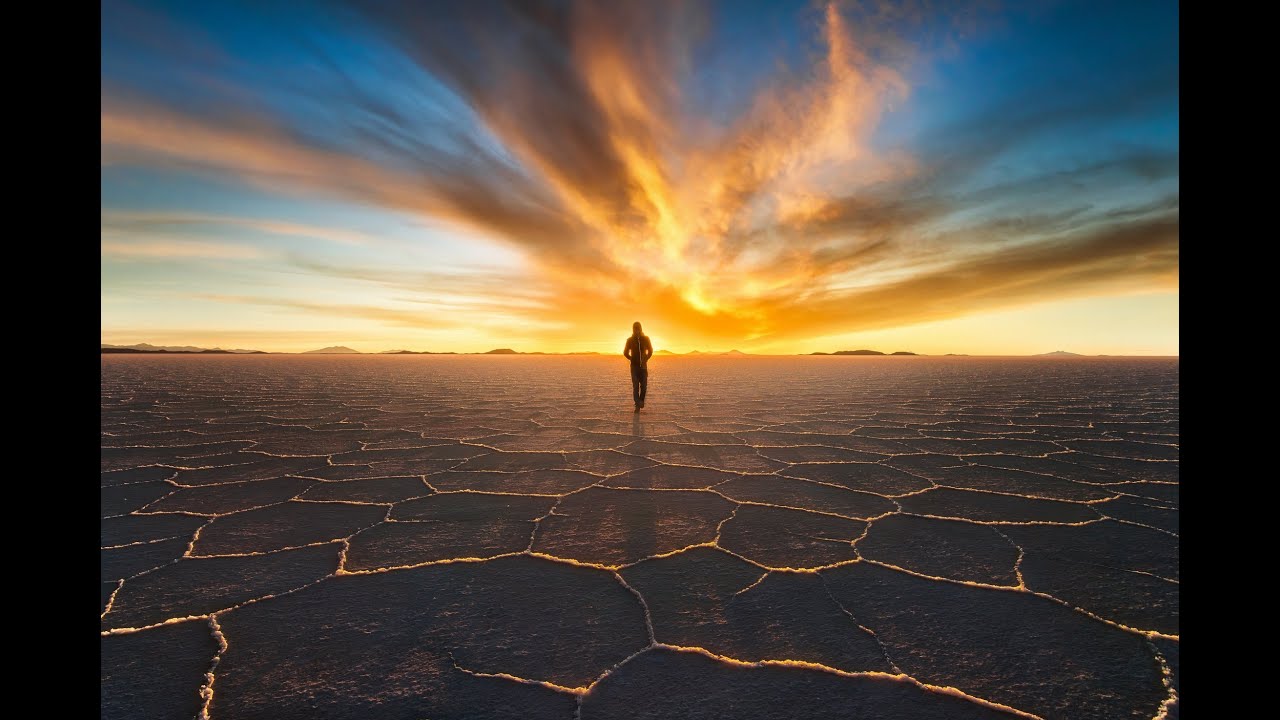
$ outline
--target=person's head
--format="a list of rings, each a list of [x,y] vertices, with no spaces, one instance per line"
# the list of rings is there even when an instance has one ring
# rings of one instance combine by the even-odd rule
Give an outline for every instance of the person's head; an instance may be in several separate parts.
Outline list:
[[[633,334],[638,336],[642,334],[642,330],[641,323],[638,321],[633,323]]]

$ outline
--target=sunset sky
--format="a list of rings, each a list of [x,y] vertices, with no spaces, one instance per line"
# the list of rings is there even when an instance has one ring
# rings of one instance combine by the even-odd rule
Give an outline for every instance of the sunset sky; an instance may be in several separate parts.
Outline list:
[[[297,351],[342,344],[366,352],[398,349],[620,352],[633,320],[642,321],[656,348],[786,353],[868,348],[926,353],[1027,354],[1062,349],[1085,354],[1178,354],[1178,12],[1176,2],[959,3],[557,1],[157,3],[104,1],[102,5],[102,341]]]

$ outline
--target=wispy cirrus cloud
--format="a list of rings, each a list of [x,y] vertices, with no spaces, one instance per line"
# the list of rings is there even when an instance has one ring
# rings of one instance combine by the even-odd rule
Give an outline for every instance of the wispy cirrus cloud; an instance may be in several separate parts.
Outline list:
[[[101,227],[104,232],[128,233],[140,235],[147,235],[194,229],[247,229],[273,235],[317,239],[348,246],[363,246],[384,242],[383,238],[364,232],[278,220],[203,213],[164,211],[137,211],[103,210],[101,218]]]
[[[265,253],[259,248],[244,245],[194,240],[147,241],[139,242],[104,239],[101,244],[102,257],[130,259],[177,259],[181,258],[232,259],[246,260],[264,257]]]

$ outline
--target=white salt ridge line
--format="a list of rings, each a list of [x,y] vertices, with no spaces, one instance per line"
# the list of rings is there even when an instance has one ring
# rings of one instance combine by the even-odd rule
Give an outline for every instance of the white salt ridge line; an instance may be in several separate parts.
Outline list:
[[[862,631],[870,636],[875,640],[886,663],[895,673],[904,674],[900,667],[895,664],[890,656],[888,648],[885,644],[873,630],[861,624],[853,614],[833,595],[824,575],[818,575],[829,600]]]
[[[338,576],[338,571],[334,572],[287,590],[251,598],[230,606],[198,615],[191,615],[169,618],[160,622],[136,627],[118,627],[101,631],[100,635],[104,637],[112,635],[130,634],[145,631],[172,624],[196,620],[206,620],[218,615],[236,610],[243,607],[289,595],[311,587],[321,582],[332,579]]]
[[[1106,455],[1098,452],[1075,449],[1069,449],[1070,452],[1088,456],[1122,460],[1130,462],[1153,463],[1178,463],[1181,459],[1171,459],[1145,458],[1115,455]],[[1121,441],[1103,440],[1092,437],[1091,441],[1100,442],[1128,442],[1134,444],[1143,444],[1161,447],[1171,447],[1166,445],[1161,445],[1153,443],[1142,443],[1139,441]],[[1177,445],[1173,445],[1172,447],[1178,447]]]
[[[742,503],[735,502],[731,513],[717,523],[715,535],[711,543],[718,546],[721,538],[724,525],[736,518],[738,511],[742,508]]]
[[[1180,538],[1178,534],[1165,529],[1130,520],[1104,515],[1104,519],[1111,520],[1116,522],[1145,528],[1163,533],[1171,536],[1175,538]]]
[[[191,557],[196,543],[197,542],[202,531],[216,520],[216,518],[209,519],[192,533],[191,538],[181,557]]]
[[[123,579],[118,579],[116,587],[109,596],[103,612],[100,615],[100,620],[105,619],[106,615],[110,613],[112,609],[116,596],[123,587],[125,580]]]
[[[334,538],[300,545],[296,545],[260,551],[251,551],[235,553],[202,554],[196,555],[185,555],[177,559],[198,560],[221,558],[240,558],[266,556],[301,549],[331,545],[346,541],[348,538]]]
[[[804,572],[804,569],[797,569],[782,567],[772,567],[768,566],[739,554],[734,551],[716,543],[708,543],[700,545],[695,545],[670,554],[673,555],[695,547],[712,547],[741,561],[765,571],[769,572],[782,571],[789,571]],[[659,557],[645,559],[631,564],[634,565],[645,560],[656,559],[662,559]]]
[[[127,514],[127,515],[144,516],[152,516],[179,515],[197,517],[208,519],[212,519],[232,513],[224,513],[220,514],[214,513],[203,513],[186,510],[156,510],[145,512],[145,507],[140,509]],[[249,510],[255,508],[245,508]]]
[[[293,496],[259,505],[240,508],[219,513],[203,513],[187,510],[166,511],[162,510],[147,512],[143,512],[145,508],[138,510],[133,514],[149,516],[155,515],[182,514],[213,519],[230,516],[246,512],[284,504],[294,500],[300,495],[306,492],[307,488]],[[192,488],[205,487],[212,487],[220,484],[201,486],[192,486]]]
[[[857,538],[833,538],[793,532],[789,530],[784,530],[789,536],[815,541],[832,543],[842,545],[851,546]],[[869,526],[871,521],[865,523]]]
[[[210,720],[210,708],[214,695],[215,671],[228,647],[227,641],[221,630],[215,613],[208,617],[212,635],[218,643],[218,648],[205,675],[205,684],[199,689],[199,695],[202,700],[202,706],[197,720]]]
[[[1167,720],[1170,712],[1179,701],[1179,695],[1172,682],[1173,678],[1172,670],[1166,659],[1156,646],[1148,639],[1147,644],[1161,668],[1162,674],[1162,682],[1167,692],[1165,700],[1161,704],[1152,720]]]
[[[338,504],[360,506],[370,506],[389,507],[400,501],[388,502],[377,502],[329,499],[323,500],[312,500],[304,499],[296,496],[283,502],[287,503],[326,504]],[[407,497],[405,500],[411,499]]]
[[[1036,475],[1093,487],[1142,482],[1161,482],[1165,484],[1178,484],[1161,481],[1141,481],[1129,479],[1121,479],[1111,482],[1103,482],[1061,477],[1051,473],[1022,468],[1011,468],[995,465],[990,465],[978,462],[971,462],[969,466],[1001,470],[1008,470]],[[1099,472],[1110,472],[1091,468],[1087,469]],[[984,456],[998,455],[999,454],[988,453]],[[1119,479],[1124,477],[1116,475]],[[1087,467],[1077,465],[1075,467]]]
[[[455,490],[436,490],[435,495],[483,495],[552,498],[557,498],[562,499],[568,495],[573,494],[592,487],[597,487],[598,483],[594,483],[585,487],[566,493],[525,493],[504,491],[463,489]]]
[[[138,546],[158,543],[182,538],[185,535],[180,534],[152,540],[137,541],[118,545],[106,546],[100,546],[100,550],[112,550]]]
[[[806,483],[840,490],[846,492],[857,493],[874,496],[892,502],[896,505],[899,505],[896,498],[901,496],[892,496],[879,493],[869,490],[849,488],[845,486],[833,483],[808,478],[788,476],[779,474],[782,471],[776,471],[770,475],[786,481]],[[811,464],[819,464],[828,465],[834,463],[823,462],[819,463],[808,463]],[[716,485],[735,479],[731,478],[716,484]]]
[[[222,487],[240,485],[246,485],[250,483],[266,482],[272,480],[287,478],[291,478],[325,482],[326,480],[318,478],[313,478],[302,475],[295,472],[292,472],[281,475],[256,479],[226,480],[217,482],[188,485],[181,484],[175,480],[167,481],[179,489],[195,489],[211,487]]]
[[[160,622],[142,626],[134,627],[121,627],[111,628],[100,631],[100,637],[105,637],[138,633],[169,625],[200,620],[207,620],[210,616],[208,613],[199,615],[192,615],[168,618]]]
[[[627,582],[625,578],[618,572],[614,570],[613,575],[621,585],[635,596],[641,607],[645,624],[646,632],[650,645],[656,643],[656,637],[650,609],[645,599],[641,593]]]
[[[887,462],[879,462],[875,464],[879,464],[887,468],[901,472],[916,478],[930,483],[933,487],[937,487],[937,482],[931,478],[924,476],[909,469],[887,464]],[[927,488],[924,490],[933,489],[931,488]]]
[[[1101,485],[1109,485],[1105,483],[1091,483],[1086,481],[1069,478],[1060,477],[1049,473],[1040,473],[1027,470],[1012,468],[1007,468],[979,463],[970,462],[966,460],[966,465],[963,467],[976,468],[983,468],[1015,472],[1024,472],[1030,474],[1053,478],[1060,481],[1082,486],[1095,488]],[[1003,453],[986,453],[987,457],[991,455],[1009,457],[1027,457],[1025,456],[1013,456]]]
[[[647,460],[655,464],[647,467],[656,467],[661,466],[677,468],[685,468],[704,469],[748,475],[755,475],[766,476],[771,475],[777,470],[763,471],[758,471],[735,469],[705,465],[672,462],[653,458],[647,456],[616,450],[614,452],[636,458]],[[607,477],[611,477],[644,468],[631,468]],[[745,447],[743,446],[728,446],[732,447]]]
[[[708,490],[681,490],[685,492],[709,492],[719,496],[732,503],[739,505],[749,505],[790,510],[818,515],[841,518],[847,520],[867,522],[894,514],[900,511],[890,511],[872,516],[860,516],[846,515],[838,513],[795,506],[785,505],[760,501],[737,499],[714,489]]]
[[[768,577],[771,571],[766,571],[753,582],[745,587],[733,593],[729,602],[734,598],[745,593],[758,586]]]
[[[542,521],[556,514],[556,510],[567,495],[559,497],[551,506],[545,514],[532,520],[533,526],[530,532],[530,539],[525,551],[531,553],[536,543],[537,533],[541,526]]]
[[[1049,600],[1098,621],[1125,631],[1148,639],[1157,638],[1179,640],[1179,636],[1158,631],[1136,628],[1105,618],[1083,608],[1071,604],[1050,594],[1029,589],[1024,586],[1019,587],[1001,585],[929,575],[888,563],[867,558],[856,561],[852,561],[816,568],[816,572],[859,562],[863,562],[924,579],[982,589],[1029,594]]]
[[[900,514],[924,518],[964,522],[976,525],[995,526],[1046,526],[1069,527],[1080,527],[1100,522],[1111,518],[1099,513],[1099,517],[1075,522],[1034,520],[1030,521],[1000,520],[978,520],[965,517],[936,515],[912,511],[904,511]]]
[[[1100,470],[1090,465],[1074,462],[1067,458],[1078,455],[1100,458],[1120,460],[1137,463],[1169,464],[1178,465],[1181,459],[1172,459],[1160,460],[1101,455],[1077,450],[1069,450],[1062,453],[1051,453],[1054,459],[1092,470]],[[1126,477],[1131,480],[1138,481],[1141,479],[1119,474],[1121,473],[1117,470],[1103,469],[1102,471]]]
[[[185,445],[153,445],[137,444],[115,445],[102,445],[102,449],[148,449],[177,451],[194,448],[198,448],[203,445],[218,445],[224,443],[234,443],[238,442],[257,443],[253,440],[237,438],[222,438],[214,440],[210,440],[206,442],[195,442]],[[174,452],[175,457],[186,459],[190,457],[210,457],[226,453],[218,453],[208,456],[184,456]],[[122,469],[136,469],[142,465]],[[122,438],[125,436],[113,436]],[[252,444],[245,447],[253,447]],[[204,435],[200,437],[210,437]]]
[[[147,484],[159,481],[172,483],[173,476],[166,478],[162,478],[143,480],[131,482],[117,482],[110,485],[101,485],[99,489],[106,489],[118,487],[130,487],[136,485]]]
[[[140,571],[121,580],[121,586],[128,580],[133,580],[174,564],[187,558],[181,555],[177,557],[163,562],[155,566]],[[103,618],[108,613],[103,612]],[[112,601],[115,596],[113,592]],[[118,593],[120,588],[116,588]]]
[[[1152,504],[1155,503],[1162,503],[1165,501],[1139,496],[1128,496],[1135,498],[1135,504],[1154,509],[1173,511],[1177,511],[1179,508],[1175,506],[1166,504]]]
[[[397,571],[418,569],[428,567],[455,564],[482,563],[505,558],[527,556],[536,557],[561,563],[606,570],[610,569],[605,567],[537,553],[532,553],[525,551],[506,552],[484,557],[466,556],[440,559],[402,565],[381,567],[364,570],[344,570],[334,575],[348,576],[371,575]]]
[[[992,526],[992,530],[998,534],[1017,550],[1018,554],[1013,569],[1018,582],[1017,589],[1027,589],[1021,570],[1021,566],[1025,555],[1025,550],[1008,536]]]
[[[1164,577],[1147,571],[1125,568],[1105,564],[1055,557],[1046,553],[1046,558],[1058,562],[1097,567],[1104,568],[1121,572],[1143,575],[1175,585],[1180,585],[1179,580]]]
[[[930,480],[932,487],[896,494],[879,493],[872,490],[850,488],[846,486],[826,481],[782,474],[786,469],[772,473],[777,477],[809,483],[843,490],[851,492],[858,492],[877,496],[895,503],[902,498],[921,493],[940,486],[935,482]],[[820,463],[808,463],[814,464],[833,465],[831,464],[851,465],[855,463],[835,463],[824,462]],[[886,467],[877,463],[863,463],[870,465],[878,465]]]
[[[1117,499],[1121,495],[1116,495],[1109,497],[1101,497],[1096,500],[1070,500],[1064,497],[1045,497],[1041,495],[1021,495],[1021,493],[1000,491],[996,489],[976,488],[961,486],[949,486],[944,482],[939,482],[936,489],[952,489],[963,492],[981,492],[987,495],[999,495],[1007,497],[1017,497],[1023,500],[1036,500],[1046,502],[1068,502],[1072,505],[1097,505],[1101,502],[1110,502]]]
[[[868,536],[874,521],[868,521],[865,525],[862,532],[858,537],[854,538],[850,541],[850,546],[856,558],[859,559],[862,557],[858,544]],[[903,514],[900,510],[898,513],[892,515]],[[893,515],[885,516],[886,518]]]
[[[637,491],[670,492],[673,491],[707,491],[726,481],[719,481],[710,485],[687,487],[678,487],[668,488],[641,486],[619,485],[599,485],[599,487],[610,489]]]
[[[546,688],[554,691],[579,697],[587,691],[585,687],[569,687],[547,681],[528,679],[502,672],[495,673],[475,671],[458,665],[451,652],[449,656],[454,668],[466,674],[476,677],[483,678],[498,679]]]
[[[767,659],[756,661],[745,661],[719,654],[698,646],[681,646],[655,642],[632,654],[602,674],[586,687],[571,687],[540,680],[524,678],[506,673],[487,673],[467,669],[453,662],[455,668],[473,676],[499,679],[547,688],[555,691],[578,696],[579,704],[575,717],[580,717],[582,699],[593,691],[596,686],[638,656],[653,650],[657,650],[700,655],[729,666],[749,668],[784,667],[797,668],[825,673],[851,679],[872,678],[911,684],[927,692],[959,698],[987,708],[1013,714],[1017,717],[1044,720],[1038,716],[1021,710],[972,695],[957,688],[926,683],[904,673],[893,674],[876,671],[847,671],[818,663],[787,659]]]
[[[941,487],[936,481],[929,480],[932,486],[892,496],[897,502],[904,498],[920,495]]]
[[[390,521],[390,516],[395,506],[388,506],[385,514],[383,520],[356,531],[347,537],[342,539],[342,546],[339,551],[338,564],[337,568],[334,573],[335,577],[350,574],[346,569],[351,540],[360,534],[372,528]]]

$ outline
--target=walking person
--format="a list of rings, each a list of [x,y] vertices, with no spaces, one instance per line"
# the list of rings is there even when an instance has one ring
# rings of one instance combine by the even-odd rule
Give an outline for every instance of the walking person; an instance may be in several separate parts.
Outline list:
[[[633,334],[627,339],[623,354],[630,362],[635,412],[639,412],[644,405],[647,388],[647,361],[653,354],[653,349],[650,340],[642,331],[641,323],[637,321],[633,325]]]

